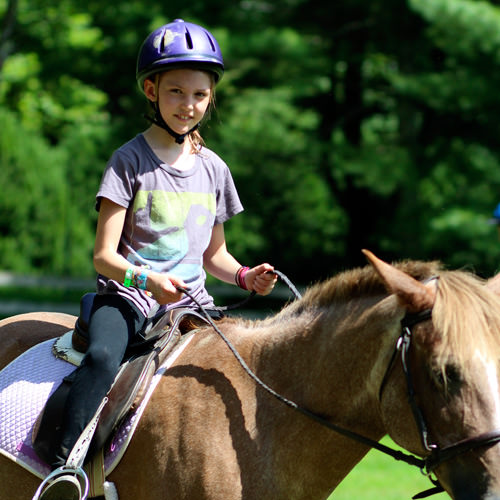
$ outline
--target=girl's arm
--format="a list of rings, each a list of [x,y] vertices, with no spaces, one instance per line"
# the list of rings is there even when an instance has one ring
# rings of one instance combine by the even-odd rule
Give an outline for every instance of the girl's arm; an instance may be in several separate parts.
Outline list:
[[[126,209],[106,198],[102,198],[99,212],[94,250],[94,265],[97,272],[110,279],[123,283],[125,278],[126,271],[132,266],[123,256],[118,253],[118,248],[126,216]],[[178,301],[182,298],[182,294],[175,288],[176,285],[186,287],[185,282],[171,275],[158,273],[149,271],[146,284],[146,288],[160,304],[165,304]]]
[[[94,265],[97,272],[107,277],[116,281],[123,282],[126,270],[130,267],[130,263],[122,256],[118,252],[118,247],[124,224],[126,212],[125,208],[105,198],[101,198],[94,249]]]
[[[237,260],[227,251],[223,224],[219,224],[214,226],[210,243],[205,252],[203,257],[204,267],[210,274],[224,282],[235,284],[235,277],[237,272],[241,266]],[[277,279],[276,275],[271,272],[275,269],[269,264],[265,263],[257,266],[247,271],[244,277],[246,286],[248,290],[253,290],[262,295],[266,295],[271,292]]]

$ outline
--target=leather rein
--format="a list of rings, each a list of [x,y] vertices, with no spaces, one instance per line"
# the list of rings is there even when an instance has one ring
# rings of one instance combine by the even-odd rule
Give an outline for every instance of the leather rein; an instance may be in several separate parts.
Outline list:
[[[463,454],[481,447],[488,447],[500,442],[500,429],[487,432],[474,437],[465,439],[441,448],[437,443],[430,443],[426,422],[422,412],[416,401],[409,356],[412,336],[412,328],[419,323],[433,319],[431,309],[416,313],[407,313],[400,322],[402,330],[383,378],[379,392],[379,402],[381,400],[386,384],[398,359],[399,354],[406,382],[408,399],[420,436],[421,442],[428,455],[423,458],[394,449],[379,442],[331,422],[328,417],[311,411],[288,399],[275,391],[258,377],[249,367],[228,339],[217,326],[213,320],[205,310],[187,290],[179,287],[179,290],[186,294],[196,303],[208,322],[229,348],[247,374],[261,387],[281,402],[325,427],[339,434],[377,450],[397,460],[419,468],[429,479],[435,487],[413,496],[413,500],[423,498],[445,491],[438,479],[431,477],[432,472],[443,463]],[[275,270],[276,274],[290,287],[290,281],[283,274]],[[291,290],[297,299],[301,298],[294,286]]]

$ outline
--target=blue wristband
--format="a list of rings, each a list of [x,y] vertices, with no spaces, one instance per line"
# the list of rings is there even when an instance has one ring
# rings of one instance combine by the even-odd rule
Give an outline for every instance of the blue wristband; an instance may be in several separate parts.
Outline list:
[[[148,271],[145,270],[140,268],[136,268],[133,275],[133,280],[132,280],[135,287],[140,288],[138,289],[146,290],[147,284]]]

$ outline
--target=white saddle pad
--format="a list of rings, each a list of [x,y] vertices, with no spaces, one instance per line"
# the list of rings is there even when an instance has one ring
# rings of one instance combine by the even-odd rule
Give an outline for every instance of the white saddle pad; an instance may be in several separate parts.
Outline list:
[[[50,473],[50,467],[38,458],[32,447],[32,434],[34,423],[43,409],[47,400],[60,384],[63,378],[75,369],[74,365],[54,357],[52,351],[54,338],[35,346],[24,353],[0,371],[0,454],[9,458],[42,479]],[[113,441],[105,453],[105,474],[109,474],[116,466],[124,453],[149,399],[162,376],[189,343],[193,336],[188,334],[183,337],[154,376],[144,400],[134,413],[129,415],[114,437]]]

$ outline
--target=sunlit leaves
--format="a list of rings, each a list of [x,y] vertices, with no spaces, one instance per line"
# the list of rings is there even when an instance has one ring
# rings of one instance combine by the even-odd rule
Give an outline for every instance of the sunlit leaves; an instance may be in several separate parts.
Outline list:
[[[462,57],[474,57],[479,52],[487,54],[499,63],[500,59],[500,8],[485,1],[471,0],[409,0],[409,5],[427,19],[431,24],[430,35],[440,47]]]

